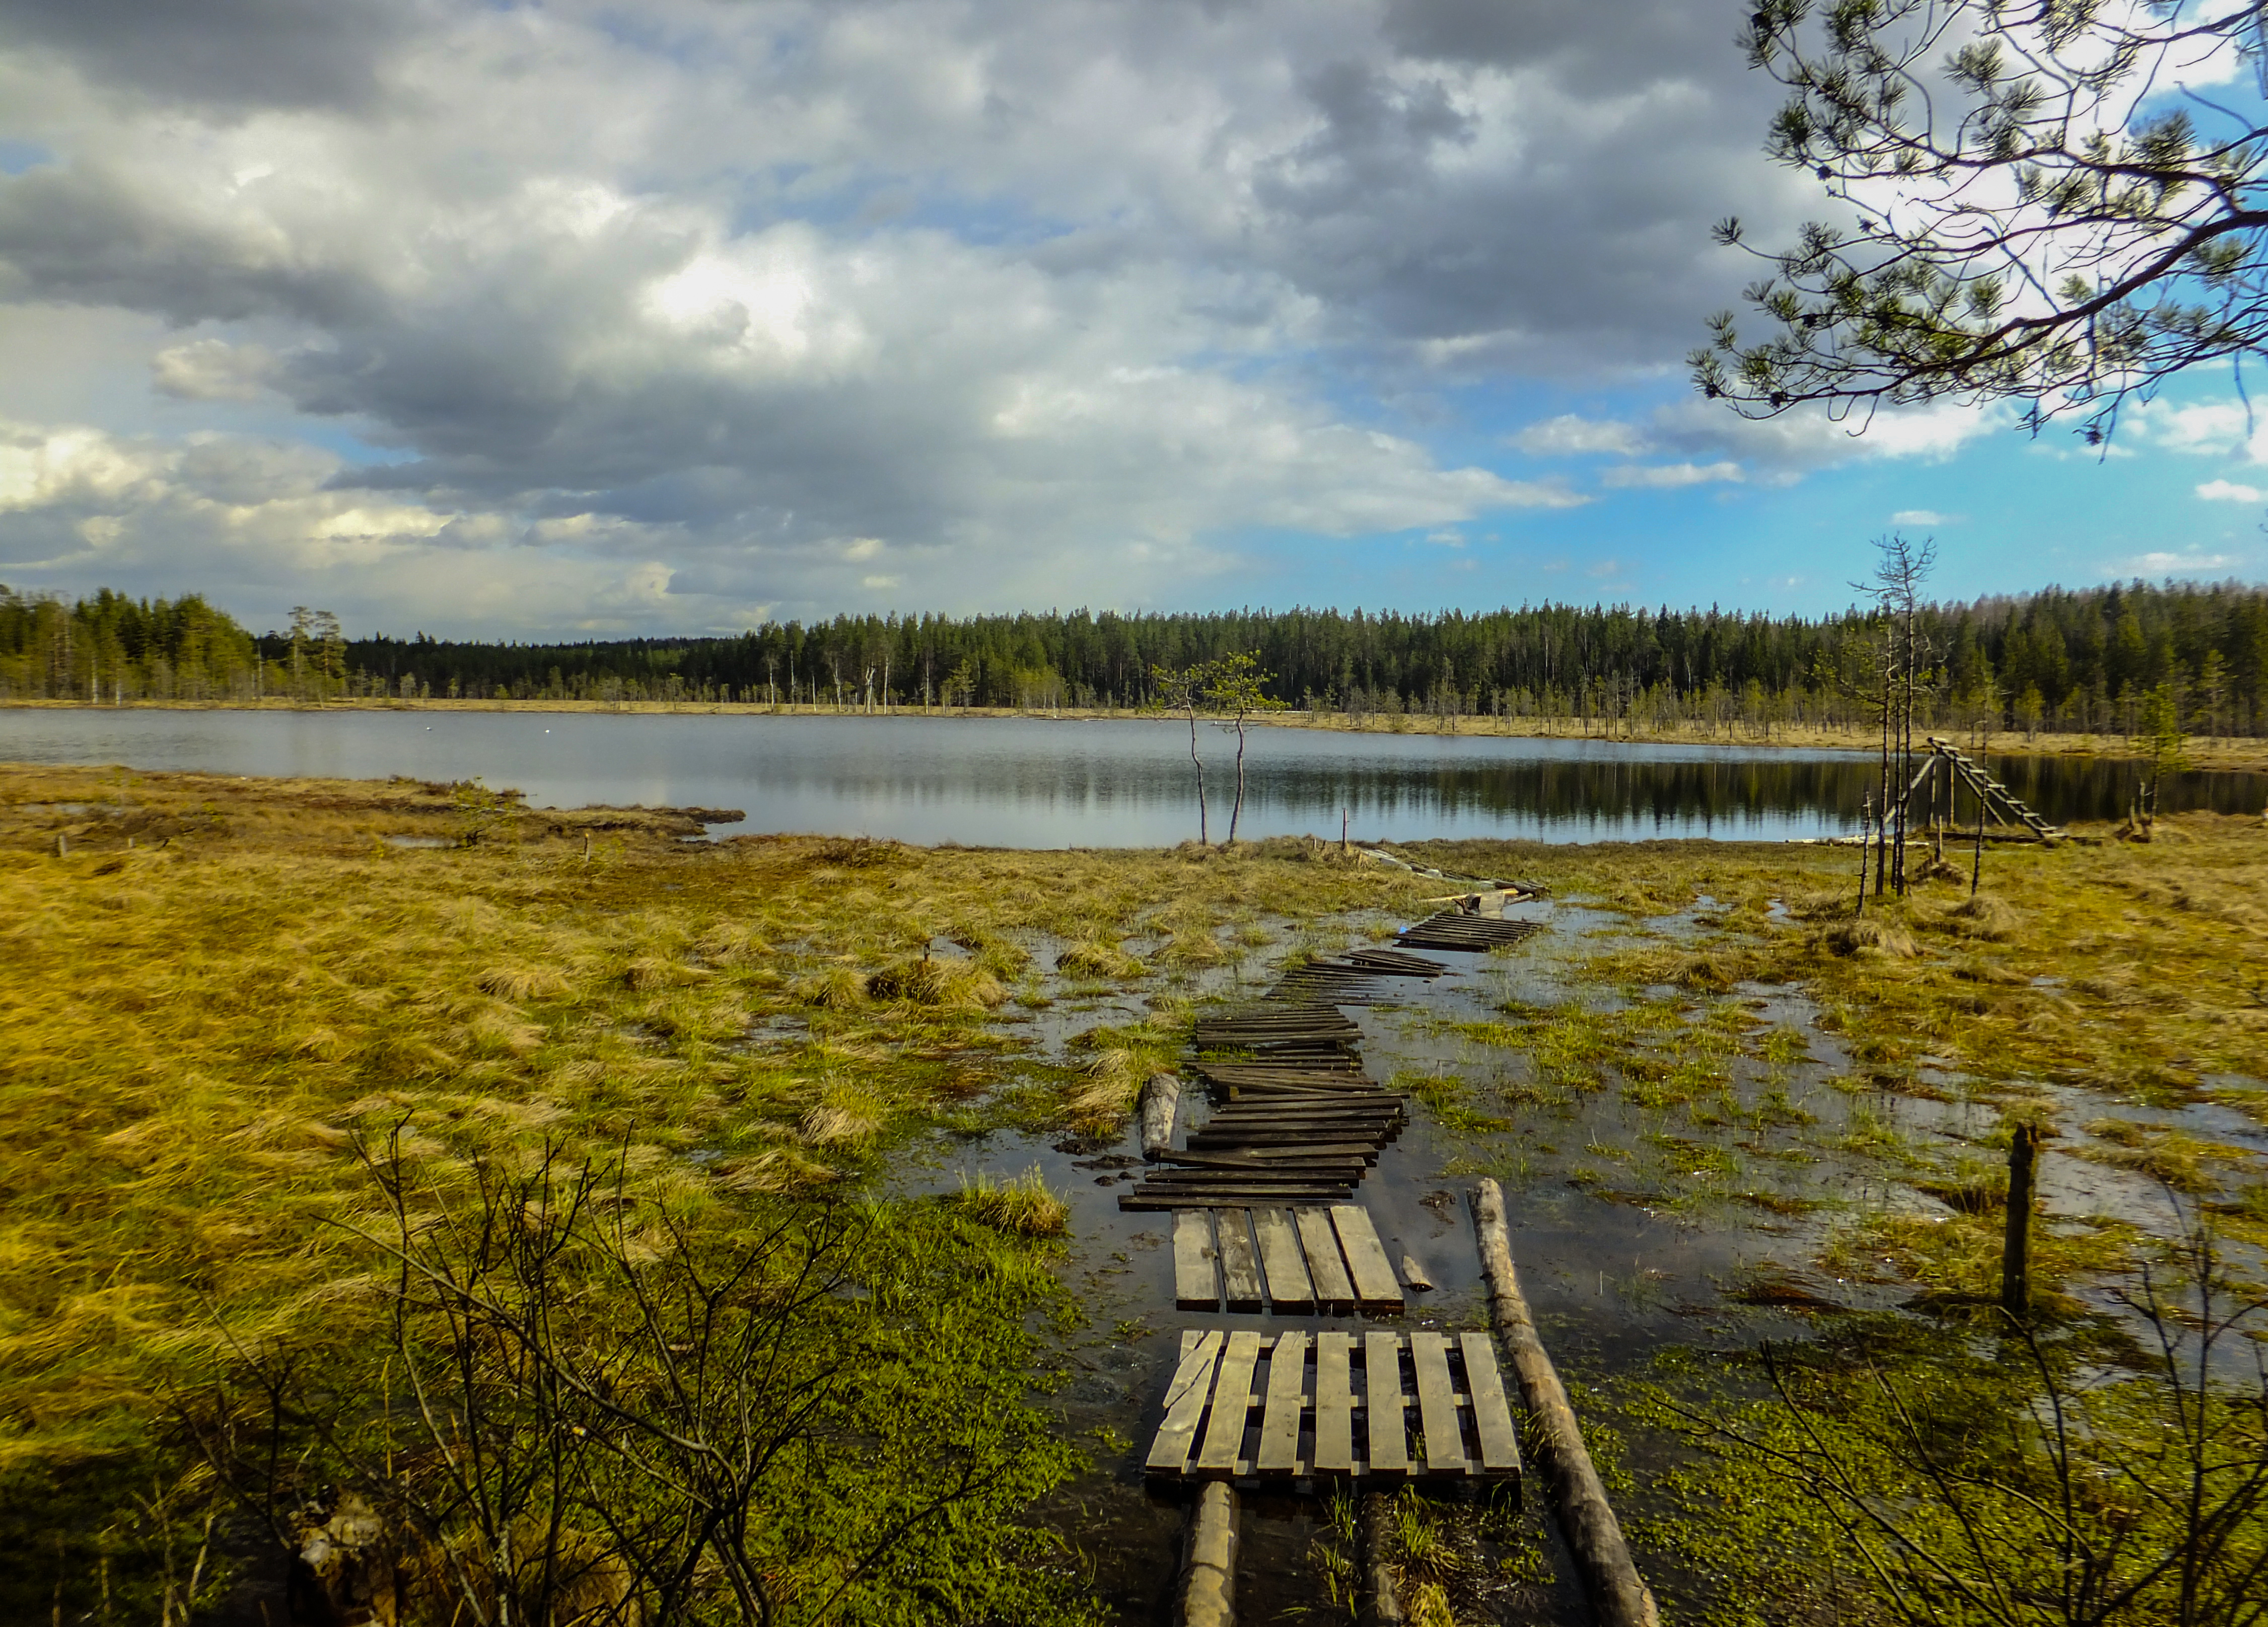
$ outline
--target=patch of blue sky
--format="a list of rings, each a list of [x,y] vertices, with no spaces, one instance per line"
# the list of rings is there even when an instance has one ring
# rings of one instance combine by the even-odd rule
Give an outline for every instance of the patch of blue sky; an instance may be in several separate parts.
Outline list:
[[[0,138],[0,173],[13,175],[22,174],[33,168],[55,163],[57,157],[51,149],[40,144],[24,140]]]

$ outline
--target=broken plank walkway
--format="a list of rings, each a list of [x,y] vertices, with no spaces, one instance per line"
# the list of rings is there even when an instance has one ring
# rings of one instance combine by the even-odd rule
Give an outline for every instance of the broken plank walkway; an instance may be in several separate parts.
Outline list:
[[[1275,1311],[1278,1314],[1400,1313],[1405,1307],[1405,1292],[1367,1211],[1354,1204],[1301,1208],[1221,1205],[1210,1209],[1185,1208],[1175,1215],[1174,1246],[1176,1305],[1183,1310]]]

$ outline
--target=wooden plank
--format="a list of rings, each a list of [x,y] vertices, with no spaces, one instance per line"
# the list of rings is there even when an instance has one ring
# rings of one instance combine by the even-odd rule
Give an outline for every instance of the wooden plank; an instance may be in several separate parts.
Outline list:
[[[1299,1240],[1287,1211],[1278,1208],[1254,1210],[1252,1218],[1266,1276],[1268,1298],[1278,1314],[1307,1311],[1313,1307],[1314,1297]]]
[[[1351,1189],[1343,1186],[1303,1192],[1278,1189],[1261,1191],[1221,1191],[1143,1193],[1138,1190],[1121,1195],[1117,1204],[1124,1212],[1167,1212],[1182,1209],[1226,1209],[1288,1204],[1324,1206],[1347,1201],[1353,1196]]]
[[[1307,1208],[1297,1211],[1294,1218],[1314,1289],[1319,1309],[1327,1314],[1342,1314],[1353,1308],[1353,1288],[1344,1265],[1336,1237],[1327,1211]]]
[[[1184,1211],[1176,1216],[1174,1229],[1174,1246],[1176,1302],[1180,1309],[1212,1310],[1219,1308],[1220,1295],[1211,1217],[1203,1213]]]
[[[1426,1473],[1466,1473],[1470,1468],[1464,1448],[1455,1393],[1447,1358],[1447,1336],[1438,1332],[1417,1331],[1409,1336],[1425,1445],[1425,1465]]]
[[[1219,1329],[1203,1333],[1194,1346],[1185,1347],[1167,1395],[1165,1415],[1145,1462],[1151,1471],[1178,1474],[1183,1471],[1198,1425],[1209,1400],[1224,1339]]]
[[[1364,1309],[1400,1311],[1404,1304],[1403,1291],[1366,1211],[1358,1205],[1333,1206],[1330,1215],[1349,1268],[1359,1305]]]
[[[1298,1451],[1304,1408],[1307,1336],[1298,1331],[1278,1336],[1271,1350],[1265,1407],[1254,1465],[1256,1472],[1299,1472]]]
[[[1352,1400],[1350,1357],[1353,1336],[1343,1331],[1327,1330],[1315,1335],[1316,1356],[1314,1470],[1318,1474],[1351,1474],[1354,1468],[1352,1439]]]
[[[1248,1226],[1245,1211],[1226,1209],[1218,1216],[1219,1251],[1227,1307],[1230,1311],[1256,1311],[1263,1307],[1265,1295],[1257,1256]]]
[[[1292,1169],[1301,1174],[1325,1170],[1351,1175],[1375,1162],[1375,1154],[1365,1148],[1361,1155],[1275,1148],[1255,1152],[1212,1152],[1170,1154],[1165,1161],[1167,1167],[1176,1169],[1266,1173]]]
[[[1253,1330],[1238,1330],[1229,1335],[1219,1363],[1204,1438],[1193,1467],[1197,1470],[1234,1474],[1238,1470],[1250,1405],[1251,1382],[1260,1353],[1262,1335]]]
[[[1368,1441],[1366,1461],[1370,1472],[1406,1472],[1410,1466],[1400,1358],[1401,1338],[1395,1334],[1375,1331],[1366,1334],[1366,1390]]]
[[[1518,1473],[1521,1468],[1518,1436],[1509,1409],[1491,1338],[1486,1332],[1467,1331],[1460,1338],[1482,1469],[1488,1473]]]

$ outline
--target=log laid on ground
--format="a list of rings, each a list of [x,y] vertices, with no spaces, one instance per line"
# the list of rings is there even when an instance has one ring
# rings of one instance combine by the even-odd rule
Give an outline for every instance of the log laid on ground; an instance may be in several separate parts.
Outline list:
[[[1145,1158],[1155,1159],[1170,1150],[1180,1089],[1179,1080],[1174,1074],[1161,1071],[1152,1075],[1143,1087],[1138,1103],[1143,1150]]]
[[[1395,1573],[1389,1560],[1387,1528],[1391,1518],[1389,1498],[1375,1491],[1362,1497],[1360,1523],[1366,1598],[1359,1621],[1363,1627],[1403,1627],[1406,1620]]]
[[[1521,1292],[1510,1251],[1501,1188],[1493,1179],[1484,1180],[1471,1194],[1480,1255],[1489,1285],[1493,1322],[1514,1369],[1527,1407],[1538,1425],[1536,1439],[1545,1473],[1554,1491],[1559,1524],[1594,1612],[1602,1627],[1659,1627],[1656,1603],[1631,1560],[1621,1528],[1586,1447],[1563,1386],[1543,1344]]]
[[[1179,1590],[1179,1620],[1182,1627],[1233,1627],[1237,1542],[1237,1509],[1234,1491],[1226,1481],[1207,1481],[1198,1491],[1188,1534]]]

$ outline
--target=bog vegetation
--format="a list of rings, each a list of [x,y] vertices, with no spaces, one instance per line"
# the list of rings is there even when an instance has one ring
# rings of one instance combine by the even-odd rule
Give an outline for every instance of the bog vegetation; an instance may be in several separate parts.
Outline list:
[[[539,813],[481,787],[261,781],[13,768],[0,783],[0,953],[29,973],[0,983],[11,1056],[0,1090],[0,1616],[173,1623],[301,1580],[400,1620],[1075,1621],[1101,1613],[1079,1528],[1049,1493],[1110,1481],[1123,1447],[1062,1430],[1048,1394],[1079,1315],[1064,1199],[1031,1173],[903,1180],[912,1153],[1005,1130],[1115,1132],[1148,1071],[1182,1055],[1198,979],[1388,929],[1440,885],[1294,841],[1164,853],[1012,853],[793,837],[686,844],[687,821],[661,813]],[[1568,998],[1507,992],[1451,1035],[1475,1062],[1404,1078],[1446,1148],[1441,1180],[1490,1172],[1532,1202],[1714,1228],[1754,1216],[1807,1238],[1800,1273],[1743,1272],[1676,1313],[1675,1349],[1639,1374],[1581,1341],[1559,1351],[1655,1585],[1688,1620],[2243,1623],[2263,1596],[2268,1446],[2252,1351],[2268,1223],[2257,1049],[2268,1025],[2268,844],[2257,821],[2182,814],[2138,843],[1993,850],[1979,897],[1930,865],[1853,920],[1854,851],[1711,843],[1546,850],[1441,843],[1423,853],[1451,871],[1542,874],[1567,903]],[[1538,1513],[1397,1503],[1388,1549],[1426,1620],[1499,1616],[1549,1579]],[[2049,1158],[2078,1176],[2038,1236],[2035,1318],[2014,1328],[1997,1310],[2006,1128],[2049,1127]],[[2190,1229],[2068,1196],[2092,1171],[2174,1196]],[[1933,1149],[1889,1108],[1958,1107],[1965,1129]],[[1314,1590],[1323,1619],[1356,1562],[1334,1525]],[[1801,1031],[1755,1008],[1793,989],[1816,1013]],[[1097,990],[1141,1014],[1064,1019]],[[1795,1088],[1815,1048],[1836,1051],[1835,1077]]]

